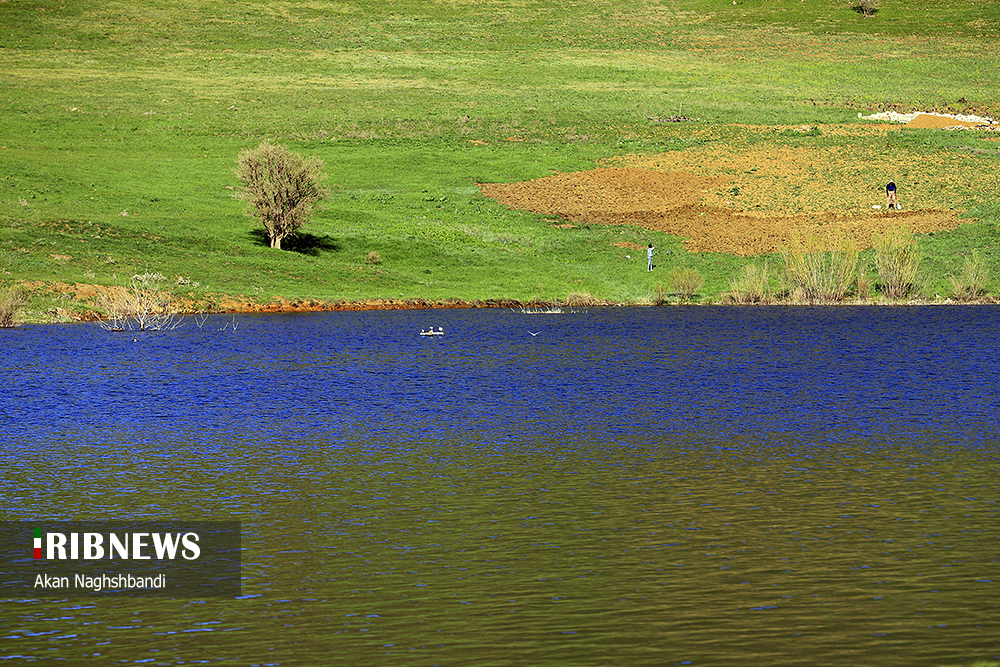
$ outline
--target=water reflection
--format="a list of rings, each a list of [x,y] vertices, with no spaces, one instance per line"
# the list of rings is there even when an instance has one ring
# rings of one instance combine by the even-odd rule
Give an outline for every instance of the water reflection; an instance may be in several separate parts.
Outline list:
[[[38,658],[237,664],[731,664],[950,664],[977,658],[1000,659],[997,585],[998,373],[996,308],[689,308],[613,310],[541,316],[499,311],[244,317],[234,333],[191,327],[127,340],[93,326],[30,327],[0,334],[9,352],[0,363],[9,388],[0,399],[4,470],[0,477],[4,517],[240,519],[244,526],[244,596],[236,600],[5,601],[4,652]],[[421,338],[418,332],[442,325],[445,337]]]

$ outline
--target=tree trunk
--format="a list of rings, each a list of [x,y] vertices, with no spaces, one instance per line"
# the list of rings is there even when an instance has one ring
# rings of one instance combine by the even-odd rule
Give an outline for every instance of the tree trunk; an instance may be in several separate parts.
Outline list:
[[[276,235],[272,235],[270,241],[271,241],[270,246],[273,249],[281,250],[281,242],[282,238]]]

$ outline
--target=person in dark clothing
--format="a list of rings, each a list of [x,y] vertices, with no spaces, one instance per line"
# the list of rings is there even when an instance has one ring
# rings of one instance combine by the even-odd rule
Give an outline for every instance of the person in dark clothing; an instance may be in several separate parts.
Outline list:
[[[887,208],[892,209],[896,209],[898,205],[896,197],[896,186],[894,181],[890,181],[886,186]]]

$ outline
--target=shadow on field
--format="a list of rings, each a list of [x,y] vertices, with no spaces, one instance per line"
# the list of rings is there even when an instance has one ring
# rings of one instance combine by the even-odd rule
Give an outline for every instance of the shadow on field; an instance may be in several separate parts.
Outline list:
[[[299,232],[282,240],[282,250],[313,256],[317,256],[324,251],[338,252],[341,248],[330,235],[318,236],[307,233]],[[260,246],[269,247],[271,242],[265,229],[254,229],[249,232],[249,236],[253,243]]]

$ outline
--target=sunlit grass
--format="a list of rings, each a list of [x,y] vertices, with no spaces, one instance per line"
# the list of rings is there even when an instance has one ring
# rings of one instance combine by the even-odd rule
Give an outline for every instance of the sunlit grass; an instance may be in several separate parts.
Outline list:
[[[996,109],[994,46],[1000,20],[996,2],[915,4],[905,13],[887,6],[870,20],[821,0],[796,3],[640,2],[626,6],[603,0],[577,4],[548,0],[533,3],[417,2],[335,4],[276,0],[211,4],[193,0],[135,3],[38,0],[27,13],[20,3],[0,3],[0,174],[0,281],[33,280],[110,284],[147,271],[192,278],[203,296],[220,293],[331,299],[383,297],[563,299],[572,292],[613,300],[646,300],[673,265],[651,277],[614,244],[626,241],[683,251],[678,239],[630,228],[561,229],[539,216],[507,210],[475,193],[474,183],[517,181],[593,167],[596,161],[625,153],[651,154],[761,139],[736,124],[853,123],[859,110],[884,106]],[[258,242],[231,196],[235,155],[267,138],[326,161],[333,196],[310,229],[310,252],[272,253]],[[995,169],[995,145],[931,133],[859,140],[826,134],[808,138],[829,148],[869,154],[876,173],[880,151],[951,156],[952,173]],[[980,248],[985,267],[995,266],[997,208],[956,180],[947,192],[985,221],[975,228],[923,239],[927,270],[943,294],[962,262],[954,247]],[[705,297],[721,295],[747,259],[699,253],[682,261],[705,277]],[[677,114],[699,119],[681,127],[651,122],[648,118]]]

